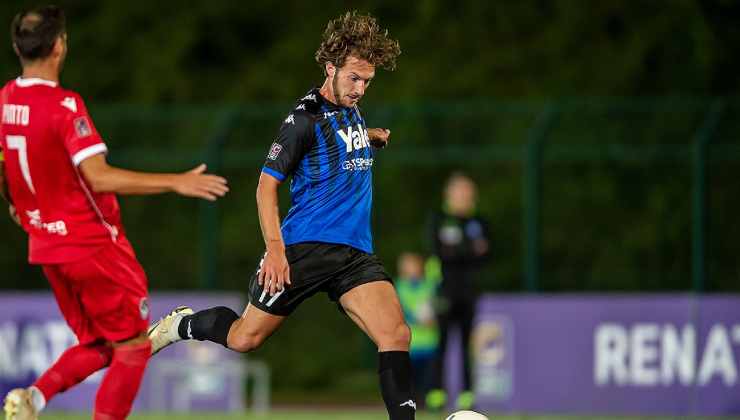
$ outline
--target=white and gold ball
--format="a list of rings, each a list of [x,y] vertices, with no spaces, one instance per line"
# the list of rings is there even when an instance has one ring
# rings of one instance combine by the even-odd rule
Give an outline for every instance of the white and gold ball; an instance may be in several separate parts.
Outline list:
[[[450,414],[445,420],[490,420],[485,415],[472,411],[464,410],[466,411],[460,411]]]

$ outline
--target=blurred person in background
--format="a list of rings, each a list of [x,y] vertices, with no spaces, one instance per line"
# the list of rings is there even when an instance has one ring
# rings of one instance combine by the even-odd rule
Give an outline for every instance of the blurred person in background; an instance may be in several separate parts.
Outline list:
[[[429,409],[442,409],[447,403],[447,395],[443,389],[444,377],[444,363],[448,342],[450,327],[457,326],[461,332],[463,363],[463,392],[459,395],[455,404],[458,409],[470,409],[475,404],[474,395],[472,390],[470,340],[477,299],[479,294],[476,287],[481,270],[488,258],[490,249],[488,223],[476,213],[477,189],[473,179],[462,173],[453,173],[448,180],[444,192],[444,202],[442,211],[433,215],[430,230],[433,252],[441,264],[442,280],[437,301],[435,307],[440,336],[439,349],[433,368],[433,390],[427,394],[426,403]]]
[[[416,392],[419,401],[423,401],[425,394],[430,390],[431,364],[435,358],[438,346],[438,333],[433,305],[439,282],[439,277],[428,276],[425,270],[425,263],[423,257],[415,253],[407,252],[400,255],[397,263],[398,275],[396,287],[405,318],[411,330],[412,336],[410,351],[410,355],[414,373]]]
[[[155,174],[129,171],[108,165],[106,160],[107,148],[95,127],[82,99],[77,93],[61,88],[59,80],[67,52],[66,18],[62,10],[52,5],[17,14],[11,25],[12,44],[22,66],[22,75],[6,84],[0,91],[2,118],[0,125],[0,194],[9,204],[11,216],[29,235],[29,263],[41,266],[50,284],[62,314],[78,340],[78,344],[70,348],[28,388],[11,390],[4,400],[5,420],[34,420],[53,397],[78,384],[97,371],[107,368],[96,396],[93,418],[97,420],[120,420],[126,417],[137,394],[150,354],[150,343],[146,334],[149,319],[147,278],[124,231],[116,194],[148,195],[171,192],[214,201],[228,191],[225,178],[204,174],[205,165],[182,174]]]

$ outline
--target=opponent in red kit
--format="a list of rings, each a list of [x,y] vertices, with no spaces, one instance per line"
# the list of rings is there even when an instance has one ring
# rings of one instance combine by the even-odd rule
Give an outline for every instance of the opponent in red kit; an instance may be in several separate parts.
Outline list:
[[[96,398],[93,418],[97,420],[124,419],[129,413],[150,355],[150,343],[146,335],[148,323],[147,279],[125,235],[115,194],[151,194],[175,192],[185,196],[214,200],[228,192],[225,179],[204,173],[205,165],[182,174],[150,174],[129,171],[109,166],[105,158],[107,148],[96,129],[80,96],[59,86],[59,75],[67,52],[64,14],[59,8],[48,6],[16,15],[12,25],[13,45],[23,67],[22,76],[6,84],[0,92],[1,121],[0,126],[0,145],[4,161],[0,159],[0,191],[10,204],[11,215],[29,235],[29,262],[42,266],[65,318],[80,343],[69,349],[29,388],[10,391],[5,402],[6,419],[34,419],[52,397],[80,382],[96,371],[108,367]]]

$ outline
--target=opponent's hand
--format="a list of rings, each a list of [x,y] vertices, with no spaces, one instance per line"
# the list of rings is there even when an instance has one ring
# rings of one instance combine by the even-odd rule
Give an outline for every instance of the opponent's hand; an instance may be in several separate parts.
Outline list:
[[[368,131],[368,135],[371,146],[378,148],[385,148],[388,144],[391,131],[389,129],[375,128],[369,128]]]
[[[18,226],[22,226],[20,218],[17,213],[16,209],[13,205],[9,205],[9,214],[11,218]]]
[[[265,255],[257,277],[258,284],[263,287],[263,290],[268,291],[270,296],[274,296],[278,292],[282,291],[286,286],[291,284],[290,277],[290,268],[284,250],[280,251],[274,251],[268,250]]]
[[[177,193],[184,196],[204,199],[210,201],[216,201],[219,197],[223,197],[229,190],[226,179],[222,177],[205,173],[207,167],[204,163],[185,173],[178,174],[172,189]]]

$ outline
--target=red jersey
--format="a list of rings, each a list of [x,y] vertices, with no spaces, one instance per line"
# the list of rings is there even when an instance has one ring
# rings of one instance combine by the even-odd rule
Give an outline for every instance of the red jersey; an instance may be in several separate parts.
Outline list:
[[[25,231],[29,234],[29,261],[33,264],[56,264],[73,262],[87,257],[116,240],[122,230],[119,205],[114,193],[95,194],[89,187],[78,169],[79,163],[92,156],[108,151],[92,122],[82,99],[77,93],[60,88],[57,83],[40,79],[20,78],[7,83],[0,91],[0,105],[2,109],[2,119],[0,125],[0,146],[4,162],[4,171],[10,194]]]

